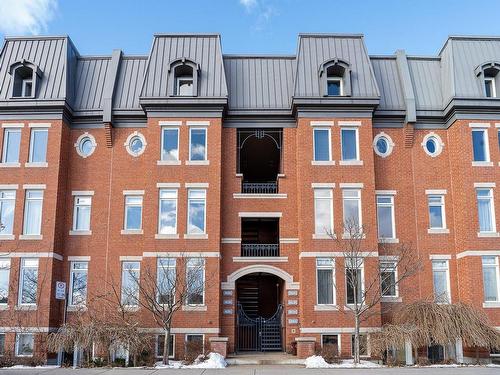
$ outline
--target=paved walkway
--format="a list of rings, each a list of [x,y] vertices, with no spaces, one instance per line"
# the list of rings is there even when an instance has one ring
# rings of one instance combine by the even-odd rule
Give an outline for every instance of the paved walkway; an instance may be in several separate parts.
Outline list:
[[[105,368],[87,369],[53,369],[22,369],[16,370],[4,369],[0,369],[0,375],[36,375],[40,374],[47,375],[96,375],[100,374],[105,375],[166,375],[282,375],[286,372],[286,375],[365,375],[488,375],[499,374],[499,368],[478,367],[458,368],[393,368],[371,369],[306,369],[300,366],[231,366],[225,369],[152,369],[135,369],[119,368],[109,369]]]

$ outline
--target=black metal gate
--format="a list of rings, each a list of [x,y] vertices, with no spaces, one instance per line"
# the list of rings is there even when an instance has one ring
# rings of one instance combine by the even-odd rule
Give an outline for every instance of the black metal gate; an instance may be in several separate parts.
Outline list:
[[[274,315],[268,319],[261,317],[252,318],[247,315],[240,304],[238,304],[237,323],[237,351],[282,351],[282,312],[283,308],[281,304],[279,305]]]

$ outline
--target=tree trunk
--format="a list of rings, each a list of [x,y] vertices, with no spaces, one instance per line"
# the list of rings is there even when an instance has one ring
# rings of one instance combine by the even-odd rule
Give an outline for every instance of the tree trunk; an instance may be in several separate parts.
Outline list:
[[[359,322],[359,315],[356,311],[355,314],[355,324],[354,345],[354,351],[353,355],[355,364],[359,364],[360,362],[360,339],[359,335],[360,331]]]
[[[165,328],[164,342],[163,359],[163,363],[164,365],[168,365],[169,363],[169,355],[168,355],[170,347],[169,348],[170,340],[169,341],[170,333],[170,326],[169,326]]]

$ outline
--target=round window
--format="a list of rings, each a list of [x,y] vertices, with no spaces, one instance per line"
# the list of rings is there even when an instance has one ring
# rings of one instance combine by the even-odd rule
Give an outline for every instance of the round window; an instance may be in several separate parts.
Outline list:
[[[83,133],[77,140],[74,146],[75,146],[77,152],[81,157],[85,158],[90,156],[94,151],[97,145],[95,139],[92,135],[88,133]]]
[[[385,157],[390,155],[394,146],[394,144],[391,138],[386,134],[382,132],[378,134],[375,138],[373,142],[373,147],[376,154],[382,157]]]
[[[133,156],[136,157],[142,154],[144,151],[147,144],[143,135],[140,133],[136,131],[129,135],[124,145],[128,153]]]
[[[425,136],[421,144],[424,150],[429,156],[434,157],[438,156],[442,151],[444,145],[440,137],[436,134],[432,132]]]

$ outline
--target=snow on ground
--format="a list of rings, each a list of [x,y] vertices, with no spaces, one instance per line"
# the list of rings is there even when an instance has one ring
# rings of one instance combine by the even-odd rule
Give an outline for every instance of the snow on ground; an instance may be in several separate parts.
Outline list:
[[[180,361],[169,361],[169,365],[165,365],[161,362],[156,363],[155,369],[156,368],[160,369],[165,368],[169,368],[178,369],[182,368],[187,369],[203,368],[207,369],[218,368],[226,368],[227,364],[223,356],[218,353],[212,352],[208,354],[208,359],[204,361],[197,359],[194,364],[190,365],[185,365]]]
[[[9,370],[21,370],[28,369],[26,370],[41,369],[53,369],[61,367],[59,366],[48,365],[36,366],[31,366],[19,365],[15,365],[13,366],[2,368],[0,368],[0,370],[4,369]]]
[[[325,361],[323,357],[319,356],[312,356],[305,359],[305,364],[306,368],[375,368],[384,367],[378,364],[368,361],[363,361],[356,365],[353,360],[343,360],[338,364],[330,364]]]

